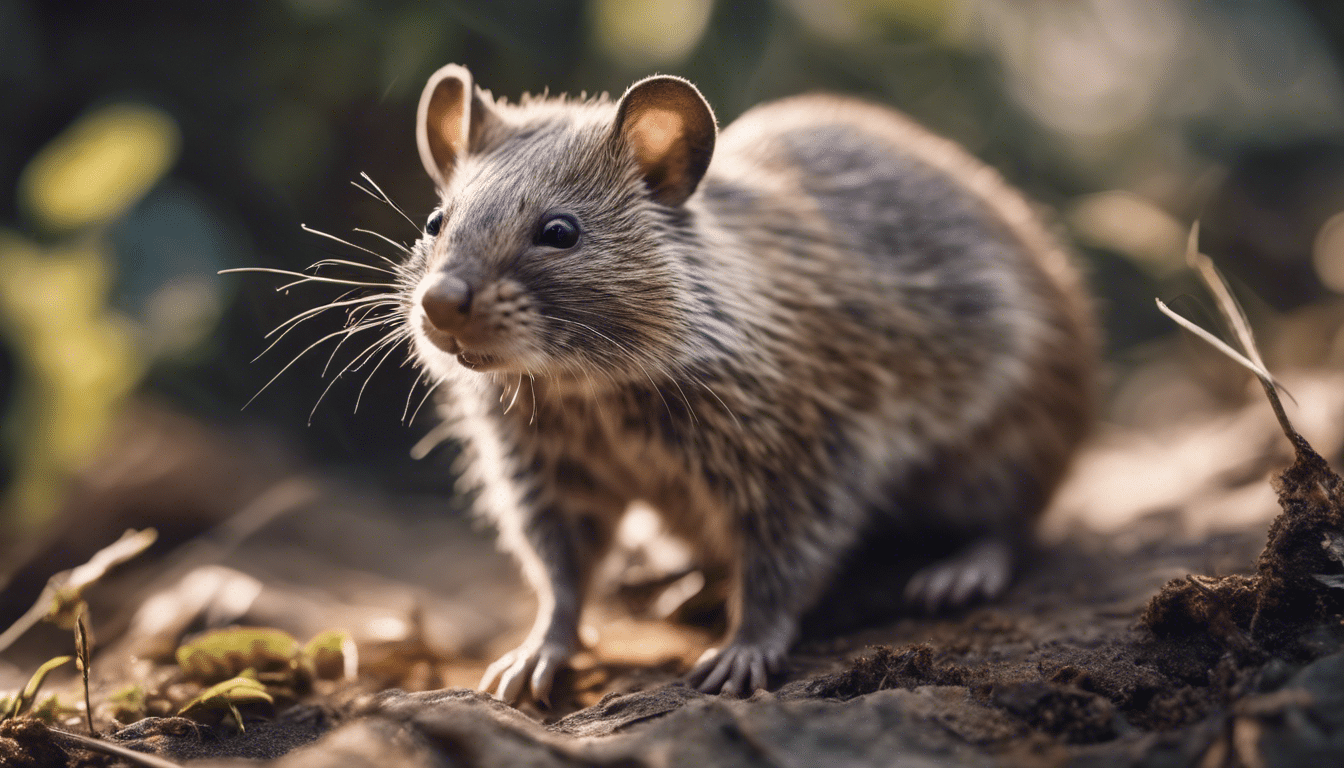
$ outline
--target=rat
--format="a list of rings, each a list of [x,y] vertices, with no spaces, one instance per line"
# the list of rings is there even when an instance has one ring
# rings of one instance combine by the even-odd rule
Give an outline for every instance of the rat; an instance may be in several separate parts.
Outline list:
[[[940,530],[956,550],[913,574],[903,597],[919,609],[942,610],[996,597],[1008,587],[1036,519],[1092,421],[1099,340],[1083,278],[1026,200],[970,154],[891,109],[838,95],[801,95],[752,108],[720,133],[713,110],[694,84],[672,75],[635,82],[619,99],[527,96],[514,105],[477,86],[467,68],[448,64],[428,79],[417,112],[417,150],[441,197],[404,267],[402,298],[416,361],[440,389],[444,424],[463,444],[460,484],[512,554],[539,599],[535,624],[520,646],[489,666],[480,686],[503,699],[548,701],[557,673],[579,648],[579,618],[592,574],[631,502],[648,502],[704,562],[722,565],[730,577],[725,641],[691,668],[687,680],[708,693],[748,694],[782,672],[801,623],[859,543],[920,541],[918,531]]]

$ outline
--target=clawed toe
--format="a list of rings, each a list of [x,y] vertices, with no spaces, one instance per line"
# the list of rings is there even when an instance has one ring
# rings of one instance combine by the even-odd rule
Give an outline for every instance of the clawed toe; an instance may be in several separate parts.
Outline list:
[[[995,540],[987,540],[975,544],[950,558],[933,564],[917,572],[906,585],[904,596],[908,603],[930,613],[964,607],[974,602],[996,598],[1007,588],[1012,572],[1012,554],[1008,543]]]
[[[709,651],[687,676],[687,681],[701,691],[710,694],[719,693],[736,696],[767,687],[769,675],[782,671],[785,655],[780,651],[768,651],[756,646],[743,646],[733,645],[717,652]]]
[[[505,702],[515,704],[529,693],[534,700],[548,706],[556,674],[569,660],[570,652],[564,648],[544,644],[535,648],[525,645],[506,654],[488,667],[478,687]]]

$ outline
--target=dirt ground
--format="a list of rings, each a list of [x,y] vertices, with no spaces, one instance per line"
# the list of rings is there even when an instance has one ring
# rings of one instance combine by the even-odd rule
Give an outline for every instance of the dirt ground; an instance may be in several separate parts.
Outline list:
[[[1344,639],[1332,529],[1344,557],[1344,530],[1328,482],[1304,502],[1327,510],[1300,545],[1313,561],[1297,588],[1309,596],[1276,614],[1261,597],[1272,580],[1261,553],[1279,505],[1267,477],[1292,462],[1293,452],[1263,400],[1248,396],[1242,405],[1190,419],[1109,429],[1099,435],[1042,526],[1042,543],[1005,599],[953,616],[871,618],[893,596],[890,586],[862,584],[868,623],[841,632],[844,607],[832,603],[814,617],[782,680],[746,700],[701,695],[677,678],[715,640],[713,600],[695,596],[696,576],[658,573],[658,549],[633,540],[620,573],[644,573],[641,583],[614,583],[587,618],[587,649],[561,679],[552,708],[511,708],[471,690],[488,662],[519,640],[533,608],[512,564],[478,531],[437,497],[387,498],[279,463],[238,437],[214,437],[189,421],[146,407],[132,431],[195,446],[174,474],[124,467],[85,489],[85,502],[104,510],[74,541],[53,541],[73,553],[117,529],[110,488],[125,498],[177,498],[161,505],[166,522],[198,491],[238,514],[220,515],[211,531],[124,566],[87,593],[97,644],[90,671],[94,723],[107,743],[194,765],[267,766],[648,765],[1041,765],[1262,766],[1336,763],[1344,751]],[[277,628],[302,641],[336,627],[352,639],[334,673],[260,670],[269,698],[176,713],[209,683],[174,662],[174,650],[204,630],[231,625]],[[1319,453],[1336,458],[1344,441],[1344,382],[1337,373],[1288,376],[1295,421]],[[0,765],[113,765],[124,759],[80,747],[31,716],[0,722]],[[4,654],[0,690],[17,690],[40,663],[72,648],[70,633],[42,624]],[[77,679],[57,672],[43,689],[64,702],[83,702]],[[87,732],[79,704],[47,708],[59,730]],[[199,479],[221,470],[254,482]],[[140,684],[141,698],[128,704],[129,683]]]

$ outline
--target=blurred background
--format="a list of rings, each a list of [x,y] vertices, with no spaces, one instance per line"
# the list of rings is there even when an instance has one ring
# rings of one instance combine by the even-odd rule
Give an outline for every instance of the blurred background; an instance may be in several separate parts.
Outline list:
[[[156,525],[166,547],[226,516],[277,478],[301,468],[400,495],[447,489],[451,445],[415,462],[410,449],[433,428],[428,407],[411,417],[424,393],[402,350],[360,358],[372,338],[308,346],[343,327],[339,310],[305,322],[261,358],[268,332],[297,313],[341,296],[342,286],[295,286],[274,275],[217,273],[250,266],[298,270],[327,257],[372,262],[377,257],[304,231],[301,223],[395,259],[393,242],[412,242],[435,198],[415,151],[413,115],[424,79],[445,62],[461,62],[494,94],[514,99],[524,92],[621,92],[632,80],[657,71],[685,75],[700,86],[724,124],[757,102],[804,91],[841,91],[888,103],[968,147],[1043,205],[1086,262],[1106,327],[1111,367],[1108,420],[1140,428],[1241,401],[1246,379],[1183,343],[1152,302],[1194,291],[1181,261],[1188,226],[1200,218],[1204,245],[1235,282],[1276,366],[1337,366],[1344,362],[1344,86],[1344,5],[1330,0],[732,0],[501,0],[451,1],[286,0],[178,3],[0,0],[0,421],[0,586],[0,624],[28,606],[48,574],[82,561],[127,526]],[[413,221],[352,185],[366,173]],[[360,272],[335,268],[323,274],[352,279]]]

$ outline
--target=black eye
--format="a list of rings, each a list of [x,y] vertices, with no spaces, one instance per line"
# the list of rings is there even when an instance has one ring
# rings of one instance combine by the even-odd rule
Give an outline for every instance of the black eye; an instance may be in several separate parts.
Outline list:
[[[428,235],[432,237],[439,233],[443,220],[443,214],[442,210],[435,210],[430,216],[425,225],[424,231]]]
[[[577,222],[571,217],[567,215],[552,217],[545,221],[537,238],[537,243],[555,248],[566,249],[573,247],[577,242],[580,232]]]

